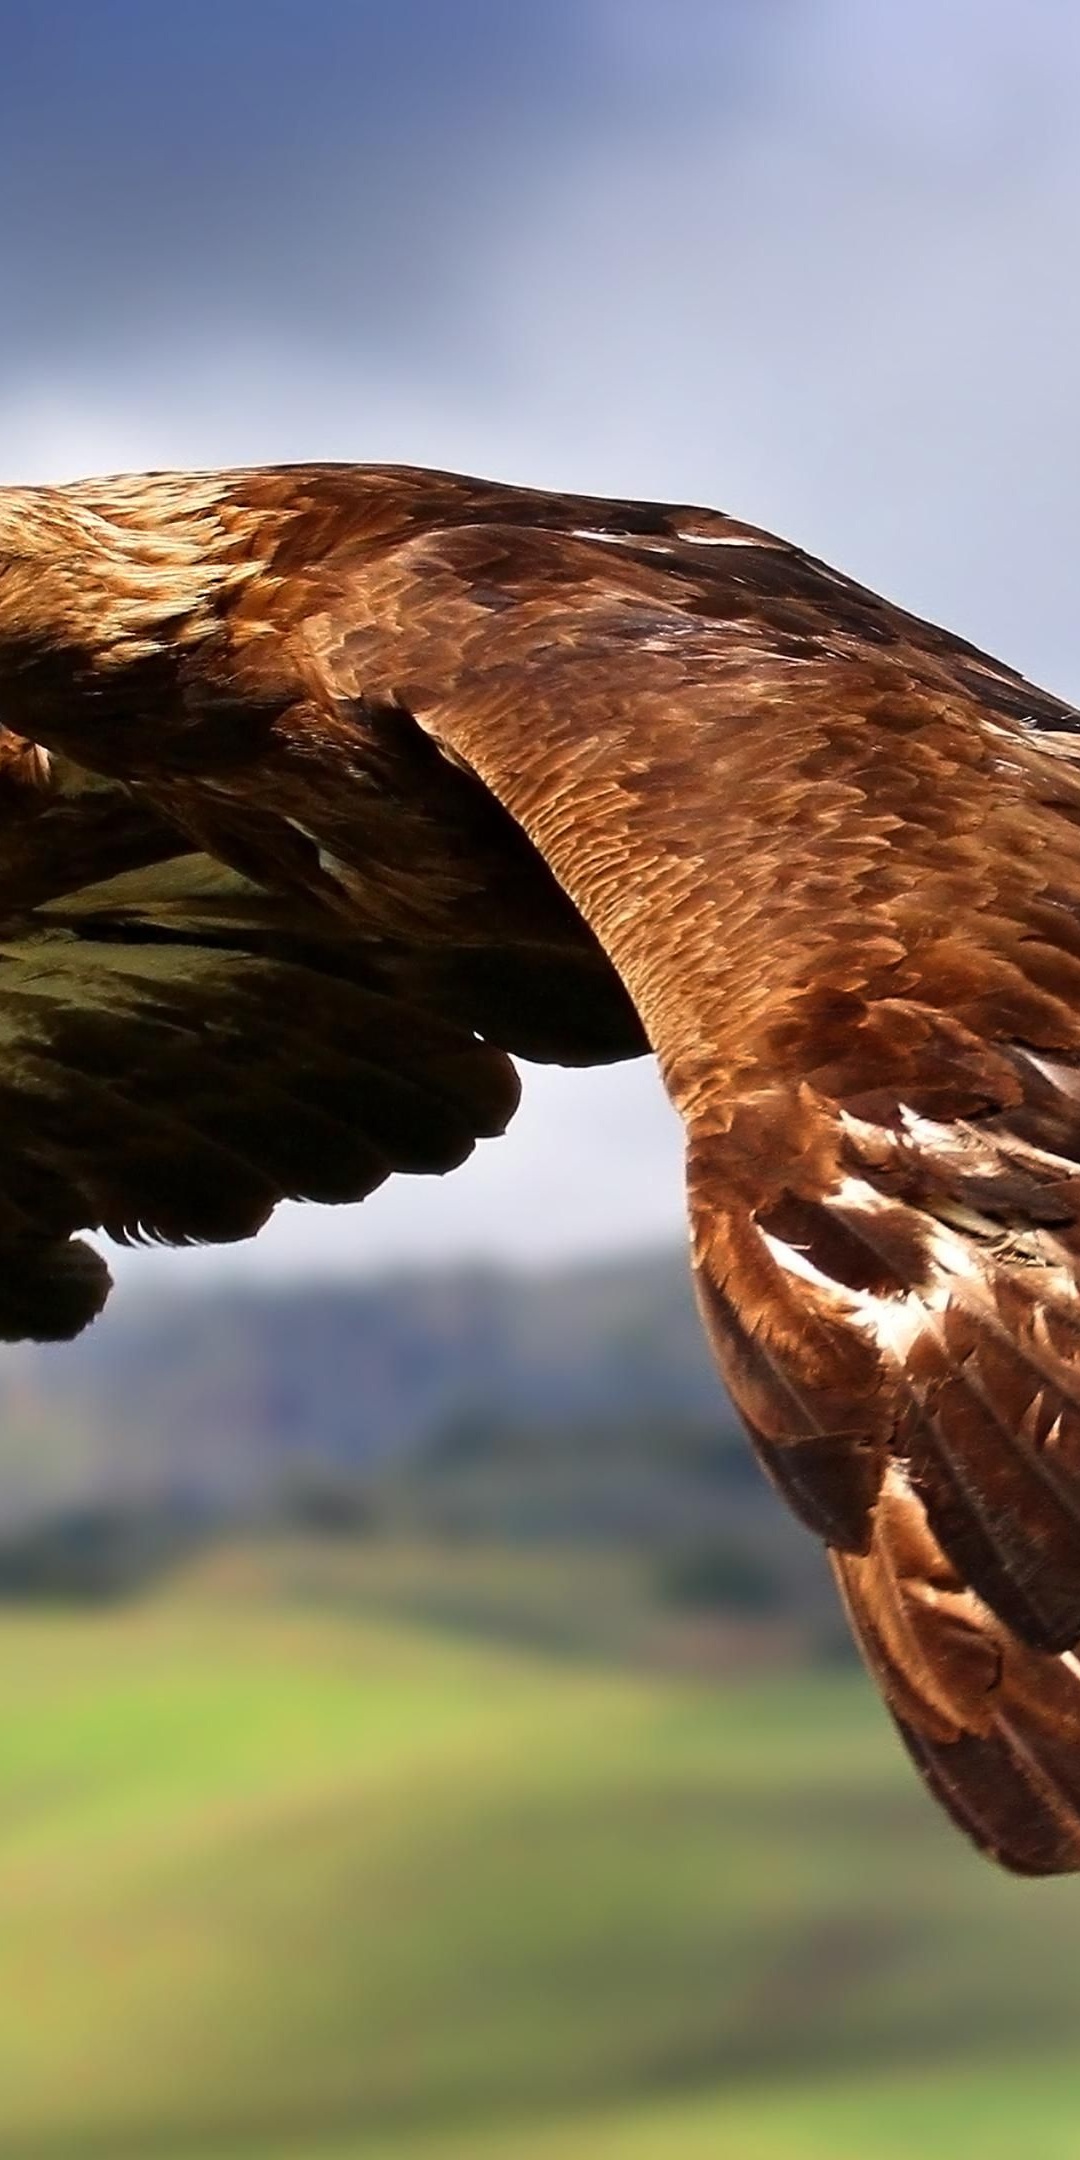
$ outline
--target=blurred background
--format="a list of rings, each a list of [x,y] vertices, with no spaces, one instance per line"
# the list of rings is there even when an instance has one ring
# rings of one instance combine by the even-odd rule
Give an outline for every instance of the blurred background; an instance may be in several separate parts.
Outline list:
[[[256,1245],[224,1254],[119,1255],[109,1314],[79,1345],[6,1352],[0,1368],[0,2147],[6,2160],[496,2160],[676,2160],[1080,2153],[1080,1894],[996,1878],[923,1799],[849,1650],[817,1555],[763,1487],[708,1369],[682,1260],[679,1136],[644,1065],[585,1076],[531,1071],[515,1128],[452,1179],[388,1188],[359,1211],[284,1210]],[[547,486],[708,502],[772,527],[1078,698],[1080,15],[1065,0],[593,0],[0,0],[0,483],[133,467],[335,458],[424,462]]]

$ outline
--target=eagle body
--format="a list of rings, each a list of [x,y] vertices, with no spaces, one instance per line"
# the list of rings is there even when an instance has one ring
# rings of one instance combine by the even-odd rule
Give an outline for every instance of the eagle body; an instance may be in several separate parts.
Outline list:
[[[282,1197],[357,1200],[394,1171],[444,1172],[506,1123],[518,1099],[514,1056],[583,1065],[653,1052],[683,1121],[695,1283],[717,1360],[770,1478],[825,1543],[863,1653],[929,1786],[982,1848],[1020,1872],[1080,1867],[1080,715],[959,639],[914,618],[779,539],[709,510],[545,494],[404,468],[313,466],[0,491],[0,1338],[69,1336],[95,1315],[109,1278],[79,1229],[181,1242],[250,1236]]]

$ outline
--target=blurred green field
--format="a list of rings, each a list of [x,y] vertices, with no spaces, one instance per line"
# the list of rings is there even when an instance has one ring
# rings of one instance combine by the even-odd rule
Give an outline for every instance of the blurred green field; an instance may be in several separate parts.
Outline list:
[[[336,1578],[320,1597],[318,1561],[255,1550],[220,1556],[150,1603],[89,1617],[56,1611],[0,1618],[0,2148],[5,2160],[361,2160],[699,2160],[826,2156],[1080,2154],[1080,1888],[1008,1882],[971,1856],[922,1797],[861,1677],[849,1671],[706,1681],[477,1641],[378,1609],[377,1582],[350,1604]]]

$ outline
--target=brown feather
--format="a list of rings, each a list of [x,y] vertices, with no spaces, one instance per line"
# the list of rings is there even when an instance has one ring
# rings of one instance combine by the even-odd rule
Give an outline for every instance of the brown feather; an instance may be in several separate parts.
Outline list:
[[[781,541],[706,510],[549,496],[402,468],[314,467],[0,491],[0,710],[0,816],[10,843],[0,874],[0,1103],[11,1140],[0,1175],[0,1243],[17,1259],[0,1332],[68,1332],[101,1303],[101,1273],[65,1240],[82,1226],[179,1238],[247,1235],[284,1193],[354,1198],[394,1168],[445,1169],[509,1116],[516,1088],[504,1051],[583,1062],[653,1047],[685,1124],[695,1270],[716,1355],[771,1478],[828,1545],[865,1656],[929,1785],[977,1841],[1011,1867],[1041,1873],[1080,1865],[1080,1170],[1080,716],[973,647],[906,614]]]

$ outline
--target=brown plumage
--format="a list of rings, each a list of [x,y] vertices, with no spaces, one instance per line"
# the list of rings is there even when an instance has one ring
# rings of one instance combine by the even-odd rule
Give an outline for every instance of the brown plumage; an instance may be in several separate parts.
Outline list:
[[[584,1064],[653,1050],[685,1123],[695,1279],[719,1364],[772,1480],[827,1545],[860,1645],[926,1781],[980,1845],[1014,1869],[1043,1874],[1080,1866],[1080,964],[1080,716],[961,641],[911,618],[781,541],[708,511],[536,494],[410,470],[327,466],[0,491],[0,1116],[0,1337],[74,1334],[101,1307],[109,1277],[76,1230],[181,1241],[249,1236],[283,1196],[355,1200],[395,1170],[447,1170],[514,1111],[513,1054]]]

